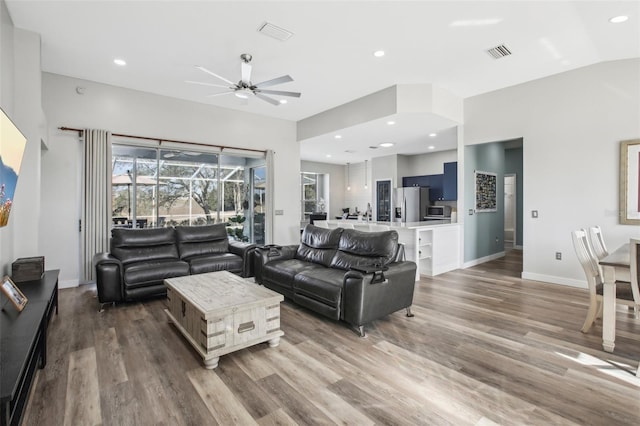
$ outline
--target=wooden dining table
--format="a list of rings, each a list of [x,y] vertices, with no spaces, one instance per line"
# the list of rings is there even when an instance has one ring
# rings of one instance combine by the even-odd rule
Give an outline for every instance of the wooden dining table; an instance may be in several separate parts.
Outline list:
[[[616,316],[616,280],[630,282],[630,246],[627,242],[598,262],[602,266],[604,278],[603,295],[603,325],[602,329],[603,347],[606,352],[613,352],[615,346]]]

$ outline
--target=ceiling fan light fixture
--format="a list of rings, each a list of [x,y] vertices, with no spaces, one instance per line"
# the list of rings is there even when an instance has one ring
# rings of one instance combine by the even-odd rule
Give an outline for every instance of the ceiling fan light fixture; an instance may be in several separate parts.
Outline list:
[[[237,91],[236,93],[235,91],[235,96],[241,99],[248,99],[249,97],[249,95],[244,91]]]
[[[384,56],[385,54],[386,53],[382,50],[377,50],[373,52],[373,54],[374,56],[379,58]]]
[[[280,104],[286,104],[288,101],[284,99],[280,99],[282,100],[279,100]]]

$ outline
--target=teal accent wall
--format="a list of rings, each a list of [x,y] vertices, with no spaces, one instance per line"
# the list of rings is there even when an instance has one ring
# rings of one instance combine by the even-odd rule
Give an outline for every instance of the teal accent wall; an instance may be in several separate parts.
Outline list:
[[[504,251],[504,174],[516,174],[517,184],[517,204],[516,245],[523,245],[523,154],[522,139],[465,146],[464,165],[465,192],[464,197],[467,212],[458,212],[465,215],[464,236],[465,240],[464,257],[464,263],[496,254]],[[475,209],[475,170],[497,174],[497,212],[474,212],[469,216],[469,209]]]
[[[516,174],[516,188],[517,193],[516,204],[516,245],[521,246],[523,245],[523,169],[523,147],[505,149],[505,174]]]

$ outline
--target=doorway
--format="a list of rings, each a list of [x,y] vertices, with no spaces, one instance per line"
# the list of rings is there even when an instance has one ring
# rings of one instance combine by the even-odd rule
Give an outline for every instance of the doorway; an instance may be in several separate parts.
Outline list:
[[[517,195],[516,174],[506,174],[504,177],[504,240],[505,250],[510,250],[515,248],[517,239]]]

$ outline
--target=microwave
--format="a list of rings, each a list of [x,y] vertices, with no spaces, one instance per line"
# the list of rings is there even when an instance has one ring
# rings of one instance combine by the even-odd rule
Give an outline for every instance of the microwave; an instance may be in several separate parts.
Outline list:
[[[435,217],[450,218],[451,216],[451,207],[449,206],[428,206],[427,209],[426,216],[429,217]]]

